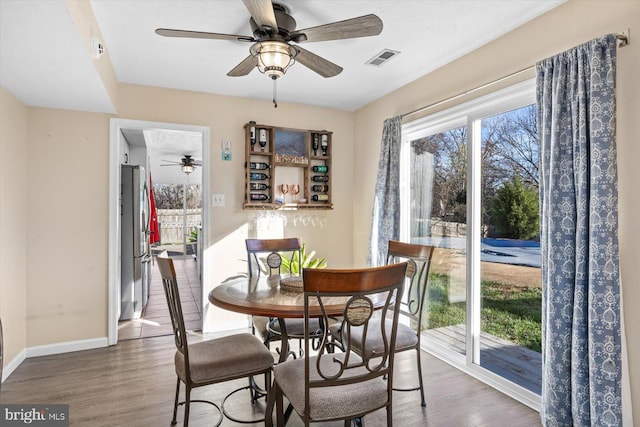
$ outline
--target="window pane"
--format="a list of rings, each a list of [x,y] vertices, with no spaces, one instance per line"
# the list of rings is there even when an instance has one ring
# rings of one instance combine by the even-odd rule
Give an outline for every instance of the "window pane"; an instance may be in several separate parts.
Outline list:
[[[437,246],[431,266],[428,293],[422,325],[429,338],[459,353],[465,354],[466,320],[466,231],[467,227],[466,208],[467,173],[467,127],[460,127],[412,141],[410,145],[410,242]]]
[[[482,120],[481,163],[482,170],[481,285],[481,316],[480,365],[536,393],[540,393],[541,363],[540,351],[541,341],[541,291],[538,192],[538,160],[539,148],[537,135],[535,104],[491,117]]]

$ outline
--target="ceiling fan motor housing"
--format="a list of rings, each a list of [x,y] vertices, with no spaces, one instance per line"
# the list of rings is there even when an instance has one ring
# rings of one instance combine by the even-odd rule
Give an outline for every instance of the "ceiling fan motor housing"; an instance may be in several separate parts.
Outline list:
[[[263,27],[259,27],[253,18],[250,18],[250,24],[255,39],[259,41],[266,38],[268,39],[272,39],[288,41],[291,33],[295,30],[297,24],[294,18],[289,14],[289,10],[284,6],[279,4],[274,3],[273,6],[275,16],[278,27],[277,29],[271,29],[271,33]]]

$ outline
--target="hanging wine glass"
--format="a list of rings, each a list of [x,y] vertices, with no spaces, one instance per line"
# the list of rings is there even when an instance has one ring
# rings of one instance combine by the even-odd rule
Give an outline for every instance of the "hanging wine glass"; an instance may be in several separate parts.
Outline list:
[[[290,189],[292,196],[293,202],[297,203],[297,194],[299,194],[300,190],[300,186],[297,184],[292,184]]]
[[[281,184],[280,187],[280,191],[283,196],[283,201],[286,205],[286,195],[289,191],[289,187],[288,184]]]

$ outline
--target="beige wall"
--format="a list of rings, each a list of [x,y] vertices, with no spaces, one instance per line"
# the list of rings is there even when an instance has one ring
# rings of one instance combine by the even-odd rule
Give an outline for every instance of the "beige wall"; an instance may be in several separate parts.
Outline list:
[[[26,305],[27,279],[27,234],[28,230],[27,213],[27,173],[29,166],[27,154],[27,107],[2,88],[0,88],[0,313],[4,334],[4,362],[5,366],[25,349],[27,338]]]
[[[29,262],[27,295],[28,329],[27,347],[107,336],[107,323],[109,116],[103,114],[33,108],[29,110],[28,152],[30,172],[28,179],[28,229],[27,246]],[[288,226],[283,234],[300,236],[321,256],[325,256],[332,267],[352,266],[351,220],[352,216],[351,192],[353,155],[353,113],[332,110],[282,104],[275,110],[269,102],[257,102],[244,99],[122,84],[119,88],[119,118],[207,126],[211,128],[211,192],[225,194],[226,207],[211,209],[209,244],[204,259],[211,271],[210,280],[205,285],[205,292],[228,276],[246,270],[244,240],[249,234],[247,222],[252,213],[242,209],[244,176],[243,125],[250,120],[283,127],[326,129],[334,131],[334,175],[337,186],[333,191],[335,210],[320,213],[327,218],[329,227],[325,229]],[[233,159],[230,163],[221,161],[220,144],[223,139],[232,141]],[[227,317],[221,311],[207,309],[207,317],[219,330]]]
[[[211,170],[210,193],[225,193],[226,207],[210,209],[210,230],[206,231],[210,244],[205,253],[204,260],[211,274],[204,288],[206,293],[225,278],[246,271],[246,254],[244,239],[252,236],[247,223],[257,212],[243,210],[244,192],[244,124],[251,120],[261,124],[304,129],[325,129],[333,131],[333,154],[332,158],[334,186],[332,190],[334,210],[315,213],[327,219],[328,228],[294,227],[290,221],[284,232],[285,236],[298,236],[321,256],[326,257],[329,265],[338,268],[352,265],[352,167],[354,161],[353,142],[353,113],[335,110],[279,103],[277,109],[269,102],[142,86],[122,84],[118,95],[119,103],[117,107],[121,118],[205,126],[211,129]],[[225,327],[222,323],[230,318],[229,314],[208,306],[205,311],[207,321],[214,323],[213,330]],[[221,140],[229,140],[232,144],[232,162],[221,160]],[[269,90],[268,83],[265,79],[265,90]]]
[[[108,116],[104,114],[34,108],[30,108],[28,118],[28,154],[29,158],[27,232],[28,274],[27,300],[28,330],[27,347],[107,336],[107,310],[108,189],[109,127]]]
[[[636,1],[571,1],[536,19],[495,41],[359,110],[356,114],[356,130],[354,196],[354,260],[361,263],[366,257],[372,200],[383,120],[460,93],[532,65],[542,59],[604,34],[631,29],[631,45],[618,50],[618,144],[621,270],[624,296],[625,319],[628,330],[640,324],[640,311],[635,308],[640,302],[640,248],[637,244],[640,239],[640,223],[637,219],[637,213],[640,209],[637,186],[640,181],[640,169],[637,165],[640,154],[640,146],[638,142],[637,123],[640,116],[640,89],[638,74],[640,67],[640,41],[632,37],[640,33],[640,2]],[[633,409],[637,419],[640,414],[640,334],[627,333],[632,394],[636,396]]]

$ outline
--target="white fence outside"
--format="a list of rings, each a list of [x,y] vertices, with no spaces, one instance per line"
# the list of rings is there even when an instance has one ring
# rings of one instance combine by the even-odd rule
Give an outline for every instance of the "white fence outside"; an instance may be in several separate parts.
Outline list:
[[[201,225],[202,219],[202,209],[186,209],[186,231],[184,230],[183,209],[158,209],[157,214],[160,231],[161,244],[178,243],[182,243],[185,232],[187,235],[187,240],[190,233],[194,230],[196,230],[196,226]]]

